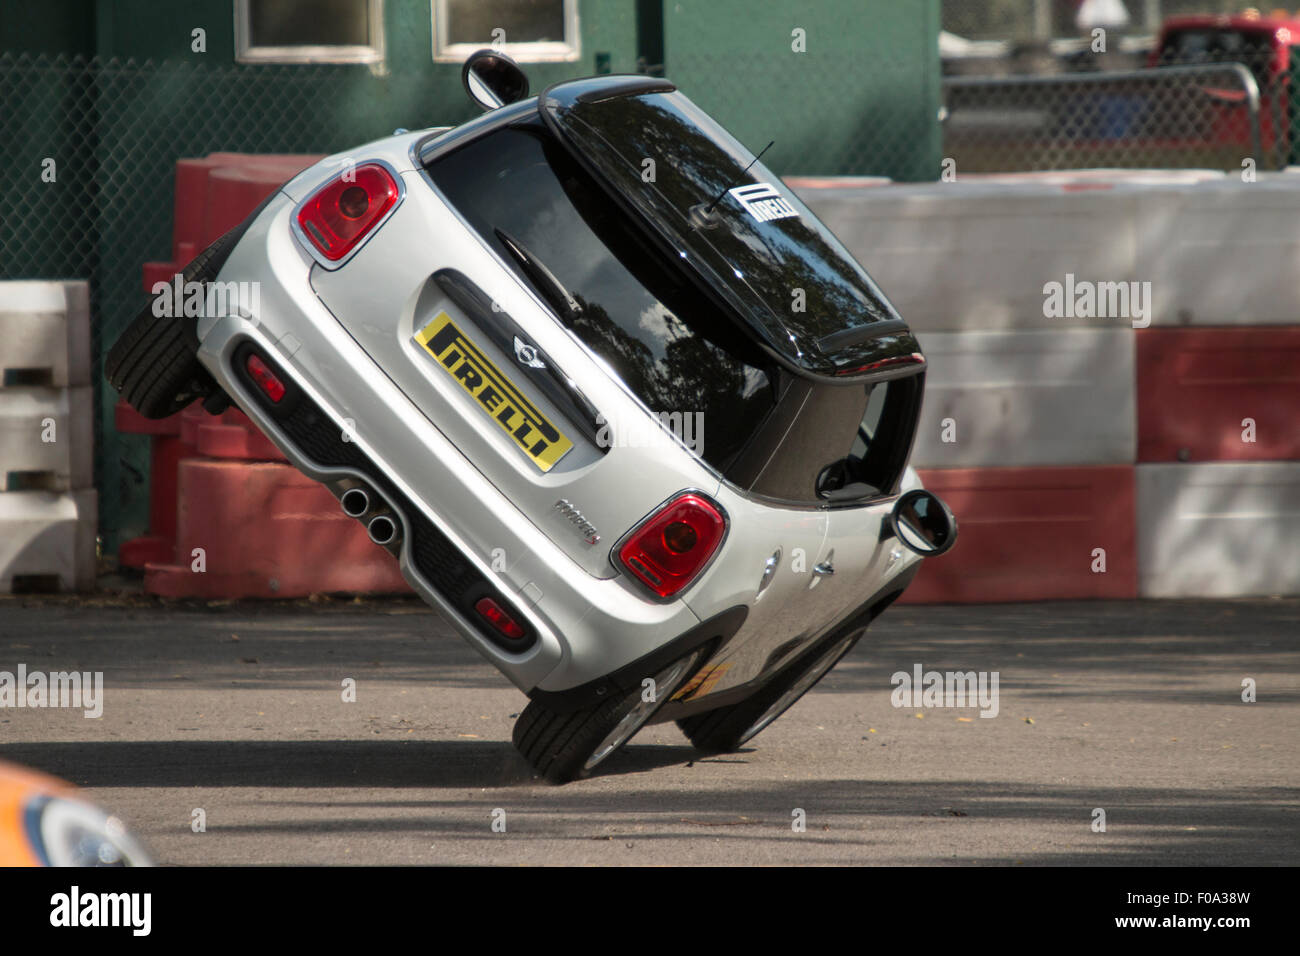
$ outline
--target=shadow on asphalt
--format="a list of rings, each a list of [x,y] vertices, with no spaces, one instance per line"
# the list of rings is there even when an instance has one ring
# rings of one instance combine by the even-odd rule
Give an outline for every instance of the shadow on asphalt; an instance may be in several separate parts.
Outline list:
[[[100,741],[86,742],[17,743],[0,744],[0,757],[74,782],[83,787],[163,788],[210,787],[304,788],[466,788],[503,787],[529,783],[550,786],[536,777],[512,744],[502,741],[391,741],[345,740],[323,741]],[[669,766],[696,763],[740,761],[749,750],[724,757],[702,755],[690,746],[631,745],[598,766],[593,778],[639,773]]]
[[[1048,843],[1005,856],[1006,840],[989,839],[988,863],[1165,865],[1190,862],[1293,865],[1300,856],[1300,788],[1251,786],[1248,778],[1213,786],[1075,785],[982,779],[908,781],[846,779],[734,781],[725,765],[750,761],[752,752],[706,758],[688,746],[632,745],[601,767],[596,779],[557,788],[538,781],[505,740],[280,740],[136,741],[77,741],[0,744],[0,756],[96,789],[256,788],[272,806],[347,807],[347,817],[249,821],[229,828],[244,833],[443,831],[457,839],[491,839],[436,811],[509,799],[491,788],[519,788],[529,793],[511,832],[528,837],[527,818],[537,813],[536,838],[659,840],[703,835],[740,846],[789,834],[790,807],[807,808],[810,826],[798,839],[844,847],[847,855],[870,844],[876,862],[944,861],[946,841],[960,834],[965,858],[974,836],[958,830],[987,823],[1084,827],[1087,851]],[[927,669],[998,669],[1003,687],[1046,698],[1210,703],[1239,701],[1241,674],[1286,677],[1261,707],[1295,702],[1296,641],[1300,631],[1300,601],[1114,602],[891,608],[846,661],[821,683],[819,694],[884,693],[890,673],[920,663]],[[339,667],[370,667],[373,677],[428,682],[431,694],[448,686],[504,689],[509,685],[432,615],[295,610],[291,613],[50,609],[31,611],[9,607],[0,612],[0,654],[6,660],[60,659],[60,666],[106,670],[118,686],[129,680],[147,688],[244,685],[301,687],[308,681],[335,679]],[[923,825],[930,850],[903,855],[898,834]],[[671,801],[652,772],[670,767],[689,782],[673,788]],[[1086,833],[1091,809],[1106,807],[1109,833]],[[382,813],[396,806],[424,810],[407,818]],[[391,790],[436,790],[425,800]],[[653,833],[633,824],[653,819]]]
[[[531,813],[547,821],[532,831],[540,838],[623,839],[622,834],[593,836],[593,821],[622,820],[629,840],[648,841],[706,836],[713,840],[766,842],[788,829],[789,807],[807,807],[809,826],[799,839],[842,846],[888,845],[900,828],[932,824],[933,860],[942,861],[945,827],[968,827],[986,821],[1086,827],[1093,806],[1106,806],[1109,829],[1084,856],[1069,848],[1032,847],[1013,856],[983,858],[983,863],[1164,865],[1183,862],[1190,851],[1221,864],[1292,865],[1300,852],[1300,789],[1284,787],[1213,790],[1130,786],[1119,787],[1031,785],[993,780],[893,781],[865,784],[861,780],[771,781],[728,792],[722,779],[701,780],[702,787],[677,789],[668,803],[662,790],[635,787],[635,775],[672,765],[744,762],[747,753],[705,758],[688,747],[633,746],[610,760],[600,775],[627,777],[614,791],[584,781],[558,788],[535,780],[509,743],[340,741],[298,742],[125,742],[22,744],[0,747],[0,755],[95,788],[229,788],[333,790],[318,801],[262,795],[258,800],[282,808],[348,808],[346,816],[223,824],[223,831],[246,834],[444,832],[458,840],[492,838],[490,833],[467,832],[462,816],[418,813],[402,817],[380,811],[478,807],[481,788],[530,785],[543,790],[542,799],[515,811],[512,833],[527,838]],[[374,789],[443,788],[470,791],[466,800],[447,795],[428,800],[376,797]],[[653,823],[652,832],[625,823],[631,819]],[[352,798],[348,788],[367,791]],[[498,791],[488,803],[505,799]]]
[[[1197,703],[1210,701],[1205,684],[1230,668],[1237,679],[1222,686],[1225,703],[1240,695],[1239,675],[1294,654],[1300,627],[1300,600],[1056,602],[1032,605],[896,606],[886,612],[820,689],[826,693],[853,693],[890,687],[890,674],[921,662],[926,669],[997,670],[1004,689],[1071,697],[1118,698],[1132,696],[1124,687],[1063,687],[1051,678],[1120,672],[1142,682],[1142,698]],[[365,675],[367,680],[398,680],[469,689],[502,689],[509,684],[438,617],[410,600],[357,606],[248,604],[205,610],[186,608],[87,608],[69,604],[44,608],[0,606],[0,661],[54,657],[62,667],[103,671],[114,687],[231,686],[235,683],[267,690],[300,687],[304,681],[336,681],[340,671]],[[1300,701],[1300,691],[1277,688],[1269,698],[1275,703]]]

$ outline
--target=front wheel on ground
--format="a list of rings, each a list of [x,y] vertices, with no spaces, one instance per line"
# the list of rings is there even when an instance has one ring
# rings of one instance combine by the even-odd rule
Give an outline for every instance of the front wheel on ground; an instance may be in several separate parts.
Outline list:
[[[801,655],[752,696],[735,704],[709,711],[678,721],[678,725],[697,749],[709,753],[723,753],[735,751],[767,727],[792,706],[844,657],[855,644],[864,631],[858,630],[846,634],[833,635],[823,640]]]

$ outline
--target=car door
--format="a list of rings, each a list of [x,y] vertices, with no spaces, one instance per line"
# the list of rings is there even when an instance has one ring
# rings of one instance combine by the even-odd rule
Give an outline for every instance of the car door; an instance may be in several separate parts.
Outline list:
[[[905,555],[891,533],[881,534],[888,526],[888,518],[894,499],[890,498],[872,504],[836,509],[828,515],[828,528],[823,557],[815,572],[821,597],[817,604],[819,634],[843,622],[875,595]]]
[[[785,485],[792,492],[811,485],[828,518],[827,531],[817,559],[808,569],[807,587],[801,596],[802,615],[813,639],[850,617],[879,591],[903,558],[891,535],[884,533],[913,437],[922,379],[916,376],[873,383],[861,389],[822,385],[811,389],[795,426],[806,436],[787,456],[806,475],[801,479],[785,478]]]
[[[717,562],[705,575],[687,603],[702,620],[735,606],[748,605],[747,619],[720,655],[677,695],[679,699],[693,699],[740,685],[764,672],[774,654],[801,646],[809,638],[811,590],[815,585],[810,569],[823,558],[828,515],[819,508],[756,506],[739,498],[732,502],[724,491],[718,496],[733,518],[725,547],[739,558]]]

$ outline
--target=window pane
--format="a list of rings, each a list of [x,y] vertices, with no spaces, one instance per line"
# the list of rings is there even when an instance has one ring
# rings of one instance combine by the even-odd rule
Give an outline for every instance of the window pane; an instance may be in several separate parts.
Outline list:
[[[733,303],[737,315],[749,318],[764,331],[769,345],[803,368],[833,375],[911,350],[911,338],[867,337],[845,346],[836,345],[837,333],[902,322],[873,280],[826,227],[779,180],[709,116],[680,92],[650,93],[583,100],[587,80],[553,88],[545,107],[569,144],[582,153],[617,193],[641,209],[707,282]],[[660,157],[657,177],[648,184],[643,177],[643,157]],[[733,190],[748,186],[769,199],[741,200]],[[791,290],[802,290],[806,306],[798,312],[791,308]],[[699,211],[713,207],[712,225],[699,227]],[[778,202],[783,211],[775,218],[769,217],[765,202]],[[759,212],[747,207],[750,200],[759,204]]]
[[[869,385],[834,385],[793,382],[782,396],[778,413],[764,425],[728,477],[755,493],[772,498],[807,503],[849,504],[890,493],[901,475],[912,440],[921,392],[921,377],[915,376]]]
[[[542,42],[565,42],[563,0],[447,0],[448,16],[447,34],[449,43],[486,44],[492,43],[494,29],[504,29],[506,43]]]
[[[256,47],[263,46],[370,45],[368,22],[368,0],[248,0],[251,44]]]

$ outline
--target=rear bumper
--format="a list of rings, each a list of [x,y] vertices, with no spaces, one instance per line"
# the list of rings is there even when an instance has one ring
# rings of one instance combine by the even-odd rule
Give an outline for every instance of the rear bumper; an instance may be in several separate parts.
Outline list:
[[[199,321],[200,360],[232,398],[301,471],[327,484],[346,479],[364,482],[384,496],[402,525],[403,537],[398,557],[405,580],[452,623],[466,640],[523,691],[559,692],[596,681],[680,638],[701,623],[682,600],[657,605],[644,600],[624,576],[599,580],[583,571],[472,465],[370,359],[313,293],[310,283],[311,260],[292,237],[289,222],[293,201],[282,193],[270,202],[228,259],[219,281],[257,281],[260,294],[238,314],[207,317]],[[537,638],[527,650],[513,654],[494,643],[467,614],[465,597],[475,587],[496,588],[519,612]],[[246,341],[280,367],[303,397],[309,414],[273,415],[234,368],[235,353]]]

